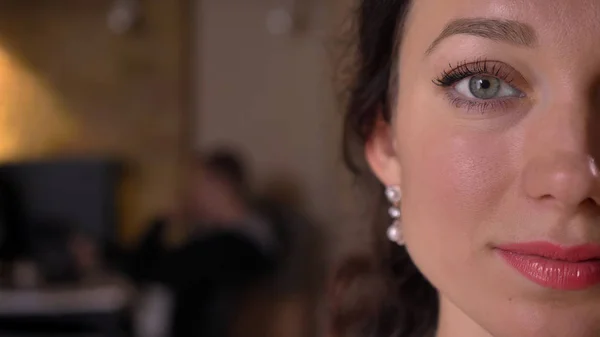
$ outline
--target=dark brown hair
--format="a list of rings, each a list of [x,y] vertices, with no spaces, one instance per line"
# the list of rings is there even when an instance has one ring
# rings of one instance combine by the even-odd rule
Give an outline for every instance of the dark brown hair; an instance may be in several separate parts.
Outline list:
[[[345,337],[356,336],[363,328],[364,318],[374,315],[378,309],[378,296],[372,291],[375,289],[381,289],[381,284],[378,284],[380,280],[375,278],[374,265],[370,257],[366,255],[355,255],[347,258],[341,266],[336,270],[331,283],[328,288],[329,296],[329,307],[331,311],[336,314],[332,317],[330,328],[335,337]]]
[[[396,67],[404,23],[411,2],[407,0],[360,0],[353,36],[357,39],[354,63],[354,74],[345,115],[344,134],[344,156],[349,167],[357,176],[373,181],[371,172],[365,168],[363,153],[364,145],[372,135],[377,120],[381,118],[389,122],[394,102],[393,94],[402,83],[397,83]],[[384,337],[423,337],[433,332],[437,324],[438,310],[438,300],[436,291],[415,266],[405,248],[387,241],[385,233],[389,223],[384,217],[380,217],[373,227],[374,253],[374,265],[371,274],[380,278],[385,286],[376,311],[362,318],[363,336]],[[378,216],[385,210],[382,202]],[[379,190],[383,196],[383,186],[377,186]]]

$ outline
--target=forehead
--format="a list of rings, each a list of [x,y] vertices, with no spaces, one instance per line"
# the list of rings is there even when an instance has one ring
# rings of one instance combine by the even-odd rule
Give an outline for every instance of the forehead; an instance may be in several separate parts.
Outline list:
[[[450,21],[461,18],[495,18],[513,20],[521,22],[531,26],[537,33],[541,45],[558,45],[562,48],[574,48],[579,50],[582,44],[600,44],[600,0],[454,0],[413,0],[413,5],[406,23],[405,38],[425,50]]]

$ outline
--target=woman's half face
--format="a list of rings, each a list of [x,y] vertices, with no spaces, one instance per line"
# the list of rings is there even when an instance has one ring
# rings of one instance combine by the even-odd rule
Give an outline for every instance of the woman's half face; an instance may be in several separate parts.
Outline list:
[[[367,146],[367,157],[383,184],[402,186],[403,227],[408,249],[415,263],[441,293],[443,311],[440,324],[459,321],[476,336],[490,333],[496,337],[557,336],[579,337],[600,335],[600,254],[600,183],[594,158],[600,159],[600,0],[415,0],[407,19],[398,62],[399,83],[393,121],[389,128],[380,126]]]

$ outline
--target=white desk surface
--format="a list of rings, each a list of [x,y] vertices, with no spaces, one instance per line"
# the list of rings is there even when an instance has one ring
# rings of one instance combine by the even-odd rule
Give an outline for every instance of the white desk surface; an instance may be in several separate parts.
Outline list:
[[[109,313],[122,309],[127,305],[130,298],[129,293],[126,288],[115,285],[109,285],[90,288],[83,288],[64,290],[43,290],[39,289],[25,290],[0,289],[0,316],[23,316],[80,314],[86,314]]]

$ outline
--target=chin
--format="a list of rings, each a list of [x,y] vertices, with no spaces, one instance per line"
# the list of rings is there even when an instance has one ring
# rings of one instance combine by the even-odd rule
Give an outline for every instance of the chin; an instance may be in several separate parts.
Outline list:
[[[600,331],[595,324],[578,323],[578,321],[566,322],[553,322],[542,327],[539,326],[535,323],[528,325],[511,325],[508,320],[489,329],[488,330],[493,337],[569,337],[596,337],[600,336]]]
[[[448,304],[446,312],[453,312],[453,306],[458,308],[456,316],[447,317],[447,324],[459,323],[461,329],[468,333],[463,336],[522,337],[600,337],[600,289],[590,289],[583,291],[558,291],[542,287],[523,279],[516,280],[509,277],[500,281],[496,277],[488,278],[491,273],[484,273],[487,277],[483,280],[469,283],[467,279],[460,279],[461,289],[453,288],[454,292],[446,292],[445,297],[454,304]]]
[[[552,301],[545,302],[521,303],[514,298],[509,305],[504,305],[504,315],[500,312],[495,316],[481,317],[481,325],[494,337],[600,337],[600,309],[598,305],[587,306],[583,305],[571,306],[558,301],[553,303]]]

